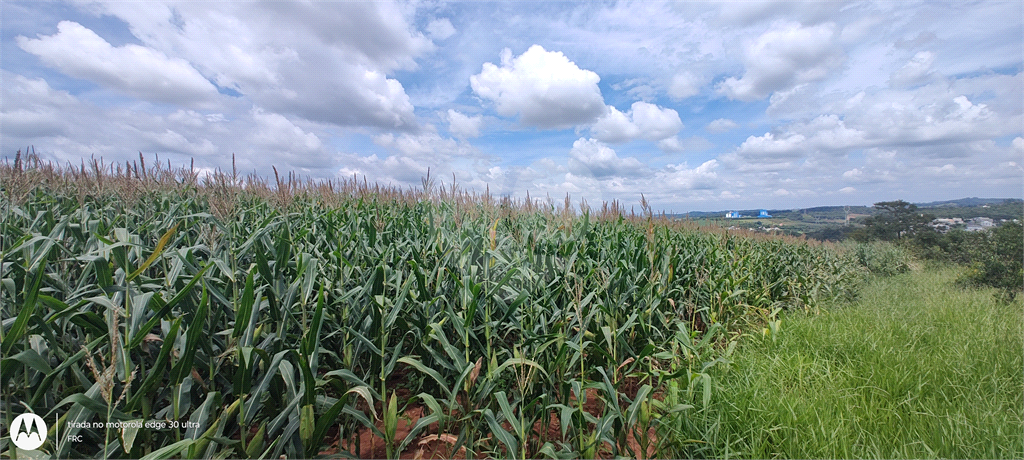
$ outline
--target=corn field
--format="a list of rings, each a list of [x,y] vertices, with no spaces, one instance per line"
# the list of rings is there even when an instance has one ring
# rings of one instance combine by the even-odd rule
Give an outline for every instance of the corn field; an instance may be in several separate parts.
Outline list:
[[[673,427],[697,401],[713,397],[708,367],[724,361],[741,333],[773,334],[781,309],[815,309],[824,301],[850,295],[860,273],[852,260],[832,248],[796,240],[701,229],[654,215],[645,201],[636,214],[613,202],[595,210],[584,204],[502,200],[424,179],[423,190],[405,190],[352,180],[314,181],[275,177],[272,182],[220,172],[202,177],[192,169],[147,164],[140,162],[57,167],[32,157],[0,164],[3,193],[0,225],[3,421],[6,428],[19,413],[34,412],[48,421],[50,431],[41,450],[53,458],[188,458],[437,457],[594,458],[667,456],[666,445],[680,442]],[[127,423],[104,429],[67,428],[86,422],[144,422],[165,421],[160,427]],[[17,454],[5,428],[0,454]]]

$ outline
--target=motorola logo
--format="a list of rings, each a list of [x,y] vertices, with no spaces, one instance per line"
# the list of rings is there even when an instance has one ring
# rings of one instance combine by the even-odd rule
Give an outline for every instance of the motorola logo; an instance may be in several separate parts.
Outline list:
[[[47,426],[43,419],[37,415],[32,413],[24,413],[15,418],[12,423],[10,432],[13,443],[20,449],[25,450],[33,450],[37,449],[44,443],[47,433]]]

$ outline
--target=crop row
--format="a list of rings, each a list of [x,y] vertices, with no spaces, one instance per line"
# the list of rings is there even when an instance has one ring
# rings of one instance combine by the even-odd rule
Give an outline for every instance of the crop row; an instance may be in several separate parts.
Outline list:
[[[847,258],[827,247],[800,242],[699,231],[654,217],[645,206],[641,216],[560,208],[467,199],[451,188],[407,199],[405,194],[363,186],[359,192],[282,182],[270,189],[220,176],[205,183],[185,174],[159,188],[137,170],[107,173],[108,182],[133,185],[132,193],[95,194],[103,171],[57,170],[42,186],[18,188],[25,171],[4,164],[3,220],[0,224],[2,347],[2,387],[6,427],[16,413],[32,411],[64,427],[92,421],[180,421],[181,429],[153,429],[126,422],[121,429],[70,429],[88,442],[68,443],[55,438],[54,426],[43,450],[55,457],[233,457],[396,456],[409,450],[439,449],[435,455],[526,457],[648,456],[657,453],[657,439],[673,436],[671,418],[684,416],[693,398],[710,398],[711,380],[705,370],[722,359],[724,344],[752,325],[770,330],[780,309],[814,309],[821,301],[847,295],[859,273]],[[14,449],[4,437],[0,452]]]

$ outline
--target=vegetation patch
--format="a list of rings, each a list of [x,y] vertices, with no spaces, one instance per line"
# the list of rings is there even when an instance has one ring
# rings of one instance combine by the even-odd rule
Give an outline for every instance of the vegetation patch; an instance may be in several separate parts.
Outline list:
[[[690,411],[693,400],[709,403],[713,371],[743,328],[774,324],[781,311],[814,311],[822,302],[851,297],[864,271],[837,248],[796,239],[696,229],[656,217],[644,201],[641,215],[625,214],[617,202],[593,210],[587,204],[520,202],[469,193],[425,179],[422,190],[403,190],[350,181],[310,182],[291,176],[265,180],[219,173],[202,177],[194,170],[148,165],[139,163],[60,168],[31,158],[1,165],[0,276],[3,418],[30,411],[55,421],[42,451],[53,457],[231,457],[398,456],[423,451],[471,456],[586,458],[660,455],[672,432],[659,432],[664,421]],[[124,430],[109,421],[166,421]],[[1,440],[0,452],[14,454],[9,438]],[[114,428],[81,429],[86,421]],[[69,435],[82,436],[83,442],[63,442]]]
[[[813,458],[1021,458],[1024,454],[1022,424],[1024,373],[1024,321],[1021,302],[1003,303],[987,292],[955,288],[956,270],[931,268],[872,281],[853,305],[823,311],[820,315],[795,314],[783,316],[780,334],[750,336],[733,355],[731,366],[718,366],[711,372],[717,384],[711,402],[680,418],[676,457]]]

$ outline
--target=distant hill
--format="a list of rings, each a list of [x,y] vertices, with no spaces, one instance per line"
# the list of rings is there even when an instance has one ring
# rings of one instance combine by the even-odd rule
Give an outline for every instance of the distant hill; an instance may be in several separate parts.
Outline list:
[[[961,200],[955,200],[948,202],[941,202],[922,204],[918,205],[919,209],[927,213],[932,214],[939,218],[952,218],[957,217],[965,219],[980,217],[987,217],[995,219],[1019,219],[1024,217],[1024,200],[1016,199],[992,199],[966,198]],[[975,204],[954,204],[963,202]]]
[[[924,203],[914,203],[920,208],[945,207],[967,207],[997,204],[1001,204],[1007,201],[1016,202],[1021,202],[1021,200],[994,198],[984,198],[972,197],[970,198],[964,198],[956,200],[939,201]]]
[[[1024,213],[1024,200],[1016,199],[971,197],[954,200],[939,201],[923,203],[914,203],[918,208],[939,218],[958,217],[962,218],[985,217],[1000,219],[1020,218]],[[784,218],[796,220],[803,220],[804,216],[819,219],[844,219],[847,211],[845,206],[821,206],[819,207],[788,209],[769,209],[768,213],[775,218]],[[683,218],[688,217],[692,219],[724,218],[727,210],[711,212],[691,212],[684,214],[675,214],[671,217]],[[870,206],[849,206],[849,214],[854,215],[876,215],[879,211]],[[756,218],[760,209],[739,210],[743,217]]]

